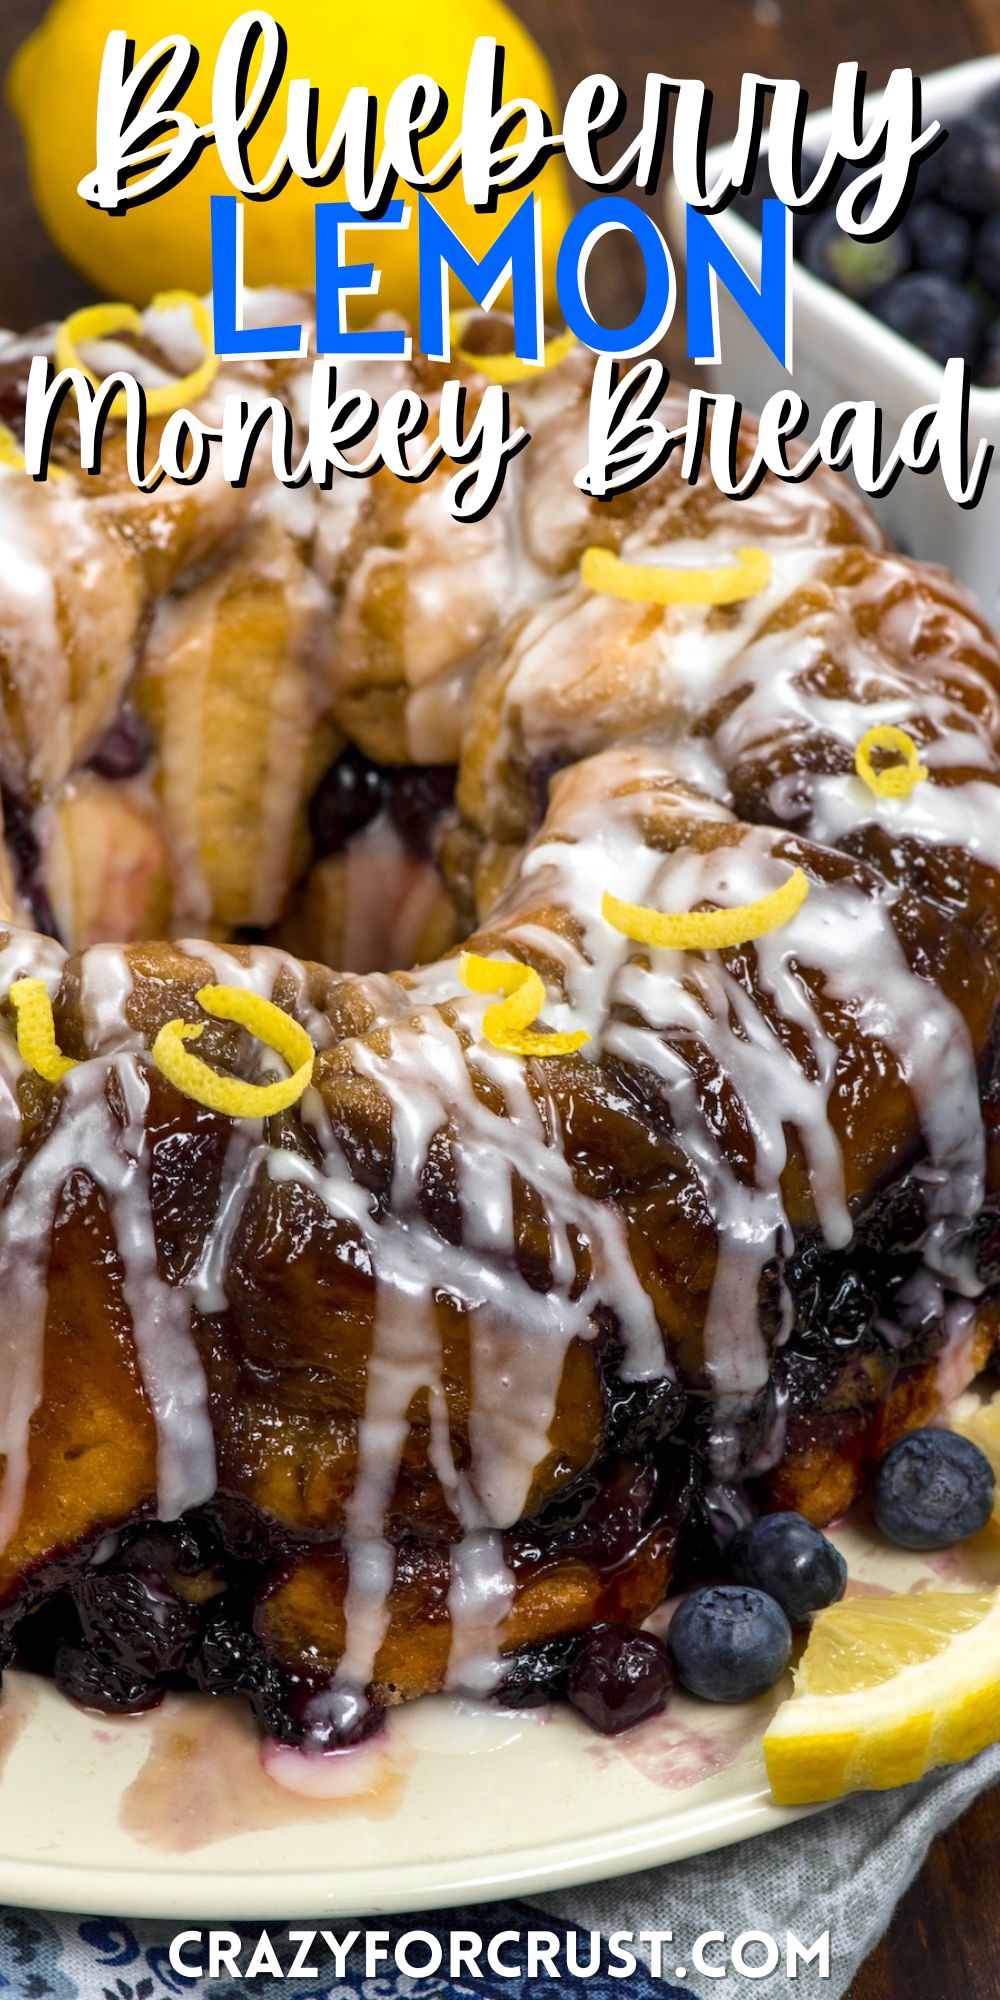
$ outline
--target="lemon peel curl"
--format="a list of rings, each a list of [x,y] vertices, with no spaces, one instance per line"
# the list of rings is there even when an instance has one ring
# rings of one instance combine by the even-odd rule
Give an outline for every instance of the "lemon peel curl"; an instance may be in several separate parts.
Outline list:
[[[15,1012],[18,1051],[23,1061],[45,1081],[54,1084],[60,1082],[68,1072],[78,1066],[74,1060],[64,1056],[57,1045],[52,1003],[44,982],[40,978],[22,977],[12,983],[8,996]]]
[[[574,1053],[591,1039],[585,1030],[565,1032],[530,1032],[530,1025],[537,1017],[546,1000],[545,986],[537,971],[518,961],[495,960],[473,953],[462,953],[459,966],[460,977],[469,990],[480,993],[498,992],[506,996],[503,1001],[486,1009],[482,1021],[482,1035],[498,1051],[529,1057],[548,1057]]]
[[[929,778],[928,768],[921,763],[918,748],[912,737],[903,729],[891,724],[882,724],[871,727],[859,741],[855,753],[855,771],[875,796],[894,799],[907,799],[918,784]],[[871,753],[877,749],[897,752],[901,761],[879,770],[873,767]]]
[[[6,424],[0,423],[0,468],[20,471],[26,473],[28,469],[24,454],[15,434]],[[46,468],[46,477],[53,481],[65,481],[70,477],[69,473],[62,467],[50,461]]]
[[[647,602],[665,605],[695,605],[718,606],[743,601],[761,593],[770,583],[772,568],[768,552],[748,546],[737,550],[735,562],[713,566],[673,566],[625,562],[611,550],[596,545],[586,548],[580,563],[580,581],[591,590],[633,602]]]
[[[576,338],[569,330],[543,343],[541,365],[523,360],[514,353],[478,353],[465,348],[461,341],[468,314],[460,312],[450,315],[452,357],[494,382],[504,386],[538,374],[561,363],[577,345]]]
[[[311,1082],[316,1050],[305,1028],[274,1003],[244,989],[221,985],[206,985],[195,995],[201,1008],[214,1018],[243,1026],[286,1061],[292,1072],[286,1079],[259,1086],[237,1077],[216,1072],[183,1045],[201,1036],[205,1024],[172,1020],[159,1030],[151,1053],[154,1064],[179,1091],[203,1106],[235,1118],[259,1118],[273,1115],[295,1104]]]
[[[212,316],[198,295],[184,290],[172,290],[155,295],[149,310],[153,313],[187,309],[206,351],[202,361],[188,374],[145,391],[146,409],[150,416],[167,415],[197,400],[208,391],[218,372],[221,362],[213,350],[214,334]],[[55,347],[56,369],[80,368],[95,389],[101,382],[85,365],[79,351],[81,343],[123,333],[141,334],[146,330],[143,315],[128,302],[114,302],[87,306],[70,315],[58,328]],[[112,416],[122,416],[127,411],[127,395],[121,390],[110,407]]]
[[[803,905],[809,892],[809,880],[798,866],[778,889],[751,903],[730,908],[674,913],[660,912],[649,907],[625,902],[606,891],[602,899],[602,916],[613,929],[636,942],[655,947],[683,950],[732,948],[767,935],[787,923]]]

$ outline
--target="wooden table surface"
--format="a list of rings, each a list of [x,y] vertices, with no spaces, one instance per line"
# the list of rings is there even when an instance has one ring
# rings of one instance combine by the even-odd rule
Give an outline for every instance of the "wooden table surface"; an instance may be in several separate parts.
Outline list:
[[[721,138],[732,132],[741,71],[794,76],[808,87],[817,106],[828,101],[835,62],[856,59],[875,85],[898,63],[924,73],[1000,47],[1000,0],[785,0],[713,0],[704,9],[688,0],[513,0],[516,8],[546,48],[564,90],[588,71],[605,70],[615,75],[636,105],[647,69],[704,77],[715,93],[714,133]],[[985,1797],[932,1847],[927,1863],[901,1903],[889,1931],[854,1982],[852,2000],[1000,2000],[1000,1792]],[[4,201],[0,238],[0,324],[25,328],[46,317],[60,315],[90,296],[85,285],[47,244],[33,215],[17,132],[5,108],[0,113],[0,168]],[[22,37],[44,14],[44,0],[0,0],[0,70]],[[634,313],[637,273],[624,256],[616,270],[604,272],[605,301],[619,309],[617,324]]]

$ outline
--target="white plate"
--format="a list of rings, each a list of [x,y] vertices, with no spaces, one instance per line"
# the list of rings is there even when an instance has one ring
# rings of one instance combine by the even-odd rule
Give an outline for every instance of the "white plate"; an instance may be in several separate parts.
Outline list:
[[[335,1757],[332,1771],[345,1796],[304,1802],[265,1774],[257,1735],[239,1703],[175,1696],[152,1717],[111,1722],[78,1712],[45,1684],[10,1676],[0,1706],[0,1901],[80,1911],[197,1919],[351,1916],[440,1906],[568,1886],[699,1853],[786,1823],[797,1815],[770,1803],[759,1742],[775,1696],[745,1707],[718,1708],[676,1696],[666,1714],[615,1740],[597,1737],[569,1711],[515,1716],[441,1699],[398,1711],[378,1745]],[[849,1559],[853,1590],[958,1588],[1000,1583],[1000,1554],[996,1542],[932,1559],[914,1558],[849,1530],[838,1537]],[[315,1769],[293,1753],[290,1775],[309,1778]]]

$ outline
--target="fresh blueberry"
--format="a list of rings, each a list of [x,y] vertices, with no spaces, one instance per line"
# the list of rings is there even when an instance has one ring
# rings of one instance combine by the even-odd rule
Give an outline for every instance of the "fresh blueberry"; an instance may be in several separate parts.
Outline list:
[[[816,1527],[794,1512],[767,1515],[740,1530],[731,1547],[733,1575],[741,1583],[756,1587],[776,1599],[793,1627],[805,1627],[815,1612],[843,1597],[848,1568],[842,1555]]]
[[[986,387],[1000,387],[1000,317],[991,322],[984,336],[975,373],[976,383]]]
[[[996,85],[976,103],[975,109],[978,116],[992,123],[1000,124],[1000,85]]]
[[[957,356],[971,362],[976,358],[985,324],[985,313],[979,302],[942,275],[932,272],[910,272],[894,282],[872,302],[872,310],[891,328],[943,365],[948,359]]]
[[[917,176],[915,198],[921,201],[930,196],[937,196],[940,190],[944,169],[944,160],[947,144],[947,139],[943,144],[938,144],[929,152],[924,153],[920,158]]]
[[[915,1550],[937,1550],[967,1539],[985,1526],[993,1509],[995,1478],[988,1460],[975,1444],[954,1432],[929,1428],[913,1431],[896,1442],[884,1456],[879,1467],[874,1490],[875,1517],[880,1529],[893,1543]]]
[[[1000,299],[1000,213],[993,213],[985,218],[976,236],[973,258],[973,275],[985,291]]]
[[[941,150],[941,163],[937,191],[956,208],[973,215],[983,215],[1000,205],[1000,125],[978,112],[955,120],[950,126],[947,139]]]
[[[779,1603],[759,1589],[733,1585],[717,1585],[694,1590],[682,1601],[669,1626],[668,1644],[678,1678],[684,1687],[708,1700],[733,1703],[750,1699],[772,1687],[787,1668],[792,1642],[791,1628]]]
[[[590,1632],[580,1647],[569,1674],[568,1699],[594,1728],[605,1734],[616,1734],[663,1710],[675,1683],[669,1653],[662,1640],[649,1633],[635,1631],[625,1626],[611,1625]]]
[[[908,269],[911,261],[909,237],[904,226],[883,241],[859,240],[843,233],[832,211],[817,216],[806,234],[802,251],[803,261],[814,273],[856,301],[868,301]]]
[[[367,826],[380,810],[385,795],[382,770],[353,747],[348,747],[328,770],[312,797],[309,809],[310,829],[317,857],[322,858],[343,848],[351,837]]]
[[[914,265],[920,269],[935,272],[954,280],[961,280],[967,275],[972,260],[973,238],[973,225],[968,217],[934,199],[916,201],[909,212],[907,222]]]

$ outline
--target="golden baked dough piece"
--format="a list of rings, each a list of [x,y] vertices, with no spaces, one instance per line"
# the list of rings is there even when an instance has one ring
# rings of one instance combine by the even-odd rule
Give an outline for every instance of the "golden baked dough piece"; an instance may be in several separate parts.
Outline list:
[[[818,549],[772,553],[772,578],[764,591],[730,607],[687,607],[629,602],[576,586],[514,622],[478,681],[459,774],[458,801],[466,831],[454,848],[454,868],[483,911],[542,813],[551,773],[614,742],[666,741],[676,774],[733,805],[742,818],[783,825],[854,852],[914,881],[934,896],[970,907],[994,937],[999,846],[967,837],[978,816],[995,816],[996,753],[1000,740],[1000,679],[995,638],[967,596],[944,572],[885,552]],[[855,773],[855,751],[867,727],[889,715],[919,746],[934,779],[908,802],[877,800]],[[708,563],[732,558],[732,545],[715,538],[704,554]]]
[[[5,469],[0,475],[0,776],[6,788],[21,799],[37,801],[58,788],[75,764],[91,752],[116,710],[132,673],[146,595],[140,566],[93,509],[79,501],[76,483],[67,479],[36,488],[20,474]]]
[[[146,643],[136,683],[137,700],[152,725],[159,751],[157,787],[175,860],[176,882],[173,929],[202,924],[216,932],[275,924],[308,857],[306,810],[310,794],[339,745],[321,662],[326,597],[304,563],[293,539],[264,524],[201,582],[160,602]]]
[[[154,799],[139,785],[114,784],[89,771],[70,780],[42,818],[43,866],[49,899],[60,937],[75,951],[103,942],[127,942],[140,935],[168,935],[173,911],[172,861],[161,814]]]
[[[350,840],[344,850],[317,861],[293,896],[285,915],[274,931],[275,942],[300,956],[312,955],[345,971],[363,973],[380,970],[400,959],[417,965],[442,954],[459,938],[457,915],[434,860],[410,851],[385,813]]]

